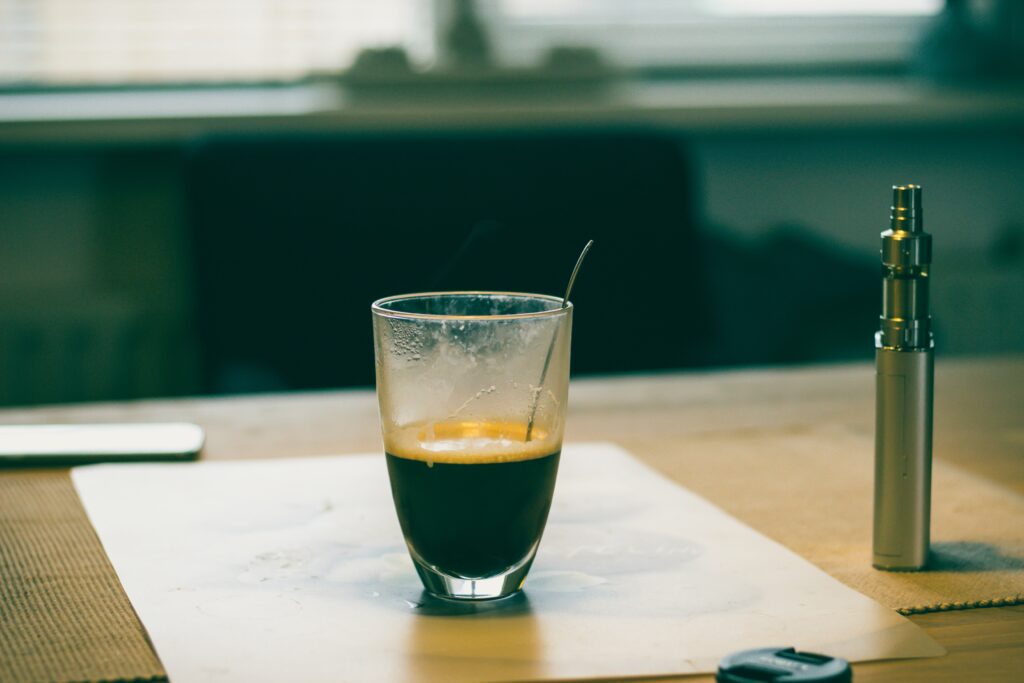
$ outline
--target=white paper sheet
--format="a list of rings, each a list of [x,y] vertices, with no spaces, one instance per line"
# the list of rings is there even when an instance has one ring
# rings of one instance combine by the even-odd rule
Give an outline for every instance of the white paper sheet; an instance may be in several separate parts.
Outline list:
[[[934,656],[944,650],[907,620],[839,583],[812,565],[660,475],[611,444],[571,444],[565,449],[549,524],[523,597],[478,607],[451,607],[425,597],[406,551],[392,505],[383,455],[185,464],[101,465],[74,469],[73,482],[123,584],[173,683],[255,681],[438,681],[596,678],[713,671],[720,656],[743,648],[790,645],[856,660]]]

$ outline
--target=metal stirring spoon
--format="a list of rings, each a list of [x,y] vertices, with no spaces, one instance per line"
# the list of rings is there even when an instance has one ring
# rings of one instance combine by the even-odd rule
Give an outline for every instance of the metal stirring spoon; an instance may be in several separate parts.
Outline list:
[[[556,327],[546,355],[539,381],[536,389],[533,393],[525,438],[526,443],[532,440],[532,435],[540,393],[546,378],[553,351],[558,335],[558,328]],[[561,309],[566,308],[577,275],[586,256],[593,244],[593,240],[589,240],[580,254],[572,272],[562,302]]]

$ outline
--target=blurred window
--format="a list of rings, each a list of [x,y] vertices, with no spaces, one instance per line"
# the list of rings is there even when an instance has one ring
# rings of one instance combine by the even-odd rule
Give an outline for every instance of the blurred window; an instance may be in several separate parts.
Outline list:
[[[36,84],[97,84],[295,80],[312,72],[346,67],[362,47],[402,44],[414,54],[433,38],[418,27],[429,26],[429,4],[412,0],[0,0],[0,82]]]
[[[416,65],[429,65],[435,58],[435,37],[444,33],[433,24],[451,15],[451,0],[0,0],[0,85],[74,85],[293,80],[315,72],[345,69],[362,48],[402,45]],[[923,22],[941,8],[941,0],[787,0],[770,2],[755,0],[478,0],[478,16],[485,22],[498,59],[508,65],[537,64],[553,46],[594,47],[611,62],[626,67],[656,67],[801,63],[882,63],[903,61]]]
[[[738,67],[800,64],[839,65],[865,65],[905,63],[928,20],[942,10],[941,0],[499,0],[494,34],[500,53],[506,62],[534,62],[555,45],[597,47],[611,62],[623,67]]]

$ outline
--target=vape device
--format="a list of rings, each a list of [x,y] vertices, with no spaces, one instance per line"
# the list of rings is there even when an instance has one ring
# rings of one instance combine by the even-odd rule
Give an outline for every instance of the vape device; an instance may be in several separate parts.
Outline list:
[[[883,292],[880,329],[876,334],[876,432],[873,549],[873,566],[885,570],[916,570],[926,565],[930,540],[933,380],[933,345],[929,307],[929,266],[931,262],[931,235],[924,233],[920,185],[893,186],[891,228],[881,233],[881,253]]]

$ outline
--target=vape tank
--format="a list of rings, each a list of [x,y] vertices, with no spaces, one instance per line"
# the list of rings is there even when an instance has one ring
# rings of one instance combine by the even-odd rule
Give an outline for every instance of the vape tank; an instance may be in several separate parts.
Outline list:
[[[876,435],[874,503],[873,564],[879,570],[915,570],[926,564],[930,541],[930,519],[933,389],[933,345],[929,304],[929,267],[932,259],[931,236],[924,232],[920,185],[894,186],[890,229],[881,233],[881,255],[883,292],[880,328],[875,337],[876,355]]]

